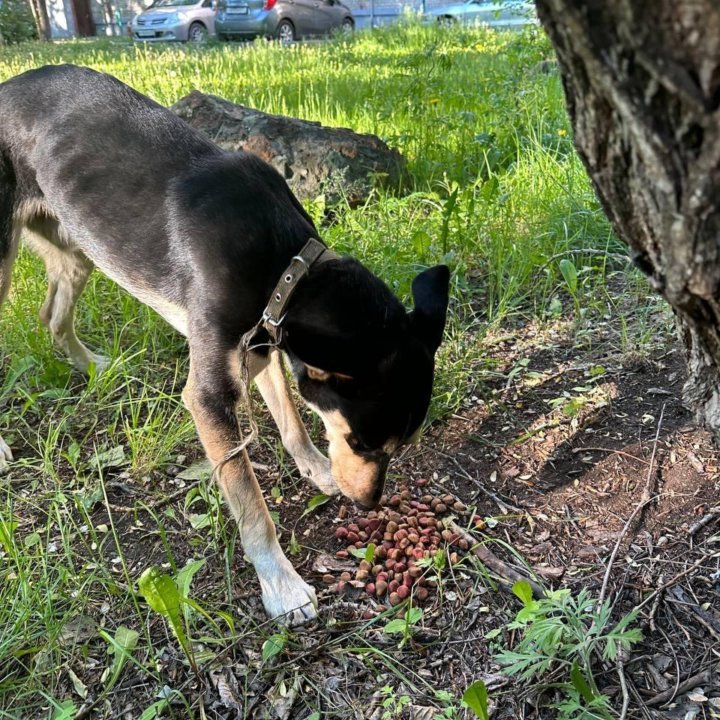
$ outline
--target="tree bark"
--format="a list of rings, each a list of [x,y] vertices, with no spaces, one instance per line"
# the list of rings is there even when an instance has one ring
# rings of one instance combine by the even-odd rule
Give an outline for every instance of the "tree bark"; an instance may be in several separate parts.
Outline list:
[[[615,231],[631,246],[636,264],[648,275],[651,284],[673,307],[688,366],[688,379],[683,389],[684,399],[702,423],[720,437],[720,4],[715,0],[535,0],[540,18],[556,50],[577,148]]]
[[[51,29],[45,0],[29,0],[29,3],[38,34],[38,38],[41,40],[48,41],[51,39]]]

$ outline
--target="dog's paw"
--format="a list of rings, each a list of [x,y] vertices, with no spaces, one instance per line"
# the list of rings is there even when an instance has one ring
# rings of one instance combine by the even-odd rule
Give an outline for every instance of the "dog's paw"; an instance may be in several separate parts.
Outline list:
[[[9,464],[13,459],[12,453],[9,447],[0,435],[0,476],[7,471]]]
[[[274,576],[260,579],[263,604],[268,616],[283,624],[290,626],[300,625],[313,619],[317,616],[317,600],[314,588],[304,582],[288,561],[287,567],[279,568]]]
[[[322,493],[330,496],[340,494],[340,490],[332,475],[330,463],[328,459],[318,452],[311,462],[298,462],[298,468],[302,476],[310,480]]]

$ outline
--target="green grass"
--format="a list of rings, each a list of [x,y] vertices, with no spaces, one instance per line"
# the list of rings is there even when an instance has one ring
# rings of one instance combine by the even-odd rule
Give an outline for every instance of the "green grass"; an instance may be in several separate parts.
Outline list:
[[[523,317],[550,318],[574,306],[559,270],[559,259],[570,258],[579,273],[574,320],[580,329],[592,314],[618,305],[607,284],[625,268],[605,255],[623,251],[611,234],[572,145],[558,76],[539,71],[539,63],[552,53],[540,33],[512,34],[456,29],[451,32],[412,25],[288,48],[262,42],[246,46],[140,47],[121,41],[88,41],[0,48],[0,81],[44,63],[74,62],[111,73],[166,105],[195,88],[261,109],[377,134],[405,154],[413,185],[406,195],[378,192],[361,208],[340,207],[322,234],[333,247],[361,258],[407,301],[411,280],[421,268],[444,261],[453,269],[452,304],[446,341],[440,355],[433,419],[452,413],[481,380],[485,366],[482,339],[486,330]],[[202,605],[234,614],[240,554],[232,525],[209,511],[207,524],[187,520],[219,504],[214,490],[189,489],[185,504],[162,506],[152,484],[179,455],[192,459],[201,453],[179,395],[186,372],[185,341],[154,314],[97,274],[91,281],[78,310],[79,335],[93,348],[114,358],[110,370],[98,377],[80,378],[54,350],[36,315],[45,291],[41,263],[23,252],[16,267],[12,293],[0,316],[0,431],[19,455],[9,482],[0,486],[0,718],[60,717],[61,702],[83,703],[62,669],[80,666],[101,684],[102,667],[83,667],[89,640],[67,641],[67,621],[91,616],[112,634],[121,623],[141,632],[135,655],[150,688],[137,694],[138,712],[152,703],[166,679],[156,624],[134,593],[140,572],[152,561],[175,571],[187,557],[207,558],[215,570]],[[245,622],[226,643],[241,640],[258,648],[271,631]],[[643,282],[627,285],[630,306],[643,305],[647,291]],[[296,480],[286,471],[273,482],[282,496],[292,494]],[[381,668],[385,656],[355,639]],[[145,501],[124,494],[129,486],[146,489]],[[321,197],[308,208],[321,218],[324,204]],[[107,452],[122,452],[110,467]],[[631,347],[637,339],[626,333],[624,342]]]

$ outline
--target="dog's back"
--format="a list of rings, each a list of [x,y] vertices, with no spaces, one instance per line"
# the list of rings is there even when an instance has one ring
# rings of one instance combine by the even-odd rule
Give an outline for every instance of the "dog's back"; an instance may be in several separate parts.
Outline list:
[[[0,224],[14,214],[15,225],[38,226],[41,235],[55,244],[79,250],[109,277],[163,314],[180,332],[187,332],[182,315],[191,297],[198,297],[197,288],[189,289],[200,264],[209,274],[234,271],[239,293],[245,285],[270,284],[279,270],[274,261],[278,243],[296,251],[314,231],[311,221],[287,188],[285,181],[266,164],[249,154],[226,154],[168,110],[112,77],[86,68],[64,65],[35,69],[0,85],[0,192],[9,208],[0,208]],[[8,276],[17,234],[10,228],[0,232],[0,265]],[[233,261],[236,267],[212,268],[214,256]],[[0,290],[9,284],[0,270]],[[243,298],[224,298],[241,307]],[[57,224],[49,228],[47,217]]]

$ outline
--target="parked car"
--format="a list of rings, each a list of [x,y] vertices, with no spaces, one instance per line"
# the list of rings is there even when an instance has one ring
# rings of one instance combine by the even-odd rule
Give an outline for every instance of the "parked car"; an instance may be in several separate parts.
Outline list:
[[[350,32],[354,29],[355,23],[351,10],[339,0],[219,0],[218,13],[216,20],[216,32],[219,40],[257,36],[275,38],[287,43],[301,37],[326,34],[338,29]]]
[[[442,24],[452,25],[457,23],[468,24],[480,24],[498,28],[518,28],[538,22],[534,7],[534,3],[521,0],[467,0],[463,1],[430,8],[424,14],[424,19]]]
[[[131,22],[132,36],[136,41],[178,41],[203,42],[210,36],[215,35],[215,9],[213,0],[156,0],[150,7],[135,17]]]

